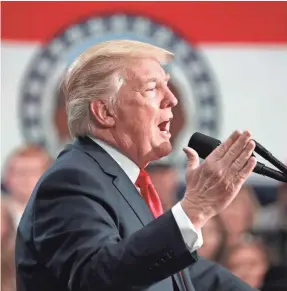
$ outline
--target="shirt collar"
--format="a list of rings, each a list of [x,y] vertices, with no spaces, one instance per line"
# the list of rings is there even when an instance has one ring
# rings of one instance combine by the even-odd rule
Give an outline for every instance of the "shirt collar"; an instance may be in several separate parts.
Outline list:
[[[140,171],[139,167],[131,160],[115,148],[103,141],[99,139],[92,137],[90,137],[91,139],[105,150],[119,165],[130,179],[134,185],[139,175]]]

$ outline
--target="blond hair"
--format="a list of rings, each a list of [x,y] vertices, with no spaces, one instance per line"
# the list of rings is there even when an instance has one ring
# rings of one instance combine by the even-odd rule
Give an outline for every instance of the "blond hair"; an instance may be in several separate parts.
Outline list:
[[[92,100],[97,99],[107,100],[109,105],[113,105],[120,89],[124,82],[124,71],[130,60],[135,59],[154,59],[163,65],[168,63],[173,57],[172,53],[166,50],[149,44],[136,41],[126,40],[114,40],[101,43],[93,46],[79,56],[70,66],[63,78],[60,89],[66,99],[66,106],[69,130],[72,137],[85,135],[91,133],[92,119],[90,115],[90,104]]]

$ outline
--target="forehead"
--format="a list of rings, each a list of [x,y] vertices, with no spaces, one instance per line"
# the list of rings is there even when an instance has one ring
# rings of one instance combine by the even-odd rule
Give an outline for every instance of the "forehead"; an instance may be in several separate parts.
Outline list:
[[[9,165],[10,168],[26,168],[37,167],[41,167],[43,164],[45,160],[45,159],[44,155],[38,154],[40,155],[30,156],[16,156],[11,159]]]
[[[168,77],[163,67],[156,61],[152,59],[139,59],[141,60],[136,60],[131,62],[127,70],[127,79],[134,82],[139,83],[145,83],[149,81],[164,80],[166,80]]]

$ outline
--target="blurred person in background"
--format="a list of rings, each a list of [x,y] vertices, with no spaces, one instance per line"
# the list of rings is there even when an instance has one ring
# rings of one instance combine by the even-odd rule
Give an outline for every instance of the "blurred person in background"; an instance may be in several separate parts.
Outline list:
[[[287,183],[280,183],[278,187],[277,198],[275,202],[268,205],[260,209],[256,216],[254,224],[254,228],[257,230],[287,230]]]
[[[243,186],[237,196],[229,206],[220,215],[225,228],[227,232],[227,236],[226,245],[231,246],[236,244],[243,238],[245,233],[252,229],[256,213],[260,207],[253,190],[250,186]]]
[[[14,254],[15,231],[15,227],[12,214],[10,207],[11,207],[10,202],[10,198],[5,196],[1,195],[1,291],[16,291],[15,277]]]
[[[263,288],[264,278],[269,266],[269,262],[267,252],[264,246],[260,241],[254,240],[246,240],[245,242],[243,241],[227,249],[223,257],[222,261],[223,265],[231,271],[235,275],[248,284],[254,288]]]
[[[176,193],[179,186],[179,174],[177,169],[173,165],[165,164],[153,164],[146,169],[150,176],[154,186],[160,198],[163,208],[165,211],[169,209],[175,205],[178,201],[177,200]]]
[[[10,156],[7,160],[5,166],[3,182],[5,189],[7,193],[11,198],[11,202],[13,209],[14,220],[16,225],[18,225],[19,220],[23,212],[27,202],[37,182],[46,169],[48,168],[52,161],[51,157],[46,150],[39,146],[35,145],[26,145],[15,150]]]
[[[224,226],[219,216],[215,216],[207,222],[204,226],[202,230],[202,232],[204,243],[202,246],[198,251],[199,255],[200,255],[207,259],[218,262],[220,261],[221,255],[225,245],[226,236],[226,232],[224,228]]]
[[[280,183],[277,189],[277,193],[275,202],[273,202],[261,208],[256,217],[254,224],[254,232],[260,234],[264,239],[266,244],[272,252],[271,262],[273,267],[278,266],[287,266],[287,183]],[[287,272],[286,277],[287,279]],[[287,291],[287,285],[286,288]]]

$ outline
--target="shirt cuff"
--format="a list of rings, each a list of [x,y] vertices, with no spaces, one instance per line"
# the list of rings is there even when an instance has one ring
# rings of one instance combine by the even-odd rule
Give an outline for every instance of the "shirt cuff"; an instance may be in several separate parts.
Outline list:
[[[194,252],[195,251],[202,246],[203,242],[202,234],[201,229],[197,230],[195,228],[190,220],[182,208],[182,207],[179,201],[175,206],[173,206],[171,210],[182,235],[184,241],[188,248],[189,248],[190,252]]]

